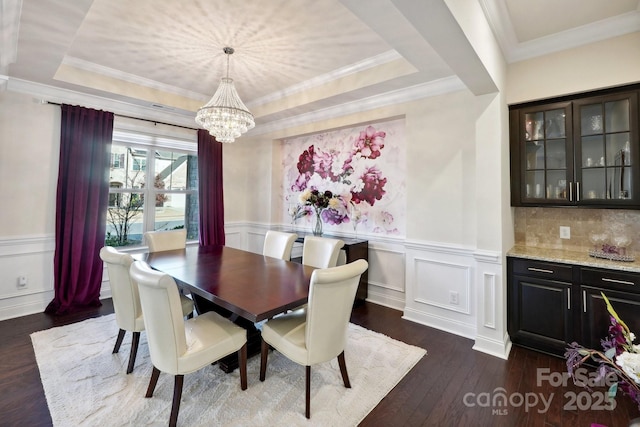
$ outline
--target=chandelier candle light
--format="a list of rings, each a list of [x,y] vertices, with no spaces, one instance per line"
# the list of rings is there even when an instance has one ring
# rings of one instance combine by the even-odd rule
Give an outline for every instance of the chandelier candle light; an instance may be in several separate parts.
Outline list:
[[[240,98],[234,86],[233,79],[229,78],[229,57],[234,53],[234,49],[226,46],[223,50],[227,57],[227,70],[226,77],[222,78],[219,86],[212,98],[207,104],[199,109],[196,115],[195,121],[212,135],[218,142],[225,143],[230,143],[255,126],[254,118]]]

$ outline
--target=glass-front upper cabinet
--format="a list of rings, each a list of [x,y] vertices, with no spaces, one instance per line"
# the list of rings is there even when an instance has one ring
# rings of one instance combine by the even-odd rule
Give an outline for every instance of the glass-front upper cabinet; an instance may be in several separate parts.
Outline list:
[[[638,135],[637,108],[637,93],[626,93],[574,101],[574,111],[577,119],[574,124],[574,132],[576,136],[576,173],[578,204],[632,205],[638,203],[638,182],[639,178],[638,161]]]
[[[521,167],[523,172],[520,191],[522,199],[541,204],[550,203],[556,204],[570,201],[570,178],[573,174],[571,161],[572,145],[571,141],[572,128],[570,103],[561,103],[529,108],[521,110],[519,131],[520,147],[523,151],[524,157]]]
[[[546,103],[536,102],[510,107],[511,196],[512,206],[585,206],[619,208],[640,208],[640,166],[639,103],[640,86],[594,92],[587,96],[566,97]]]

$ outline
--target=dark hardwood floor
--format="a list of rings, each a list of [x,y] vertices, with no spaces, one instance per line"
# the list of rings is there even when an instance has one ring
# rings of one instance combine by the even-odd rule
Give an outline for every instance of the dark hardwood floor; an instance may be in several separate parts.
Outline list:
[[[598,396],[605,390],[596,388],[590,393],[568,381],[567,385],[554,387],[550,384],[565,372],[565,360],[515,346],[507,361],[472,350],[473,341],[401,319],[401,312],[373,304],[366,303],[353,310],[352,322],[410,344],[425,348],[429,352],[413,369],[363,421],[362,426],[589,426],[594,423],[610,427],[627,426],[630,419],[640,416],[638,409],[626,397],[618,397],[616,410],[598,410]],[[0,322],[0,426],[50,426],[51,422],[34,355],[29,334],[36,331],[67,324],[113,312],[111,300],[104,300],[102,307],[67,316],[55,317],[44,314],[37,314]],[[507,398],[506,406],[493,405],[493,399],[501,393]],[[548,369],[549,381],[544,378],[538,383],[537,368]],[[550,403],[546,407],[541,398]],[[574,405],[576,409],[563,408]],[[579,397],[573,402],[572,395]]]

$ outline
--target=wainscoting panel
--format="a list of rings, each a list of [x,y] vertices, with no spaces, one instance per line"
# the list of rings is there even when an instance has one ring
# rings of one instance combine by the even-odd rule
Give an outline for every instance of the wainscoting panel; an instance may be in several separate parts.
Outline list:
[[[245,250],[259,254],[261,254],[263,250],[265,233],[257,232],[251,232],[251,231],[247,233],[247,245]]]
[[[54,236],[48,235],[40,236],[23,236],[7,238],[0,238],[0,320],[22,316],[38,312],[42,312],[53,298],[53,259],[55,244]],[[25,287],[18,287],[18,279],[21,275],[27,278],[27,283]]]
[[[470,272],[471,268],[469,265],[463,265],[426,259],[415,258],[415,277],[425,279],[418,282],[427,286],[417,286],[415,293],[415,302],[427,304],[447,310],[455,311],[469,315],[470,313],[470,280],[471,276]]]
[[[452,333],[470,338],[474,338],[476,334],[476,323],[475,260],[471,249],[419,242],[408,242],[406,269],[407,274],[406,293],[406,302],[404,312],[404,318]]]
[[[227,246],[239,249],[243,249],[244,247],[243,237],[245,233],[244,232],[245,227],[238,223],[225,223],[225,243]]]
[[[394,243],[371,240],[369,246],[368,296],[367,300],[374,303],[403,311],[405,302],[405,285],[406,281],[405,268],[405,254],[404,245],[399,245]]]
[[[384,245],[378,244],[374,242],[370,242],[369,247],[369,283],[383,288],[398,292],[404,293],[405,289],[405,254],[403,249],[390,248]]]

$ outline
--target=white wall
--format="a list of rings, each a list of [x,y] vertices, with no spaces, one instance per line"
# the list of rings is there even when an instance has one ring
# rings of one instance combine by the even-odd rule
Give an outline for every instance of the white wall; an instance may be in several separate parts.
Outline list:
[[[13,317],[41,310],[53,299],[53,261],[56,187],[57,183],[61,110],[57,106],[35,103],[31,97],[8,92],[0,92],[0,192],[2,203],[0,210],[0,319]],[[18,276],[26,276],[28,281],[26,288],[18,288]]]
[[[640,82],[640,31],[594,43],[512,64],[508,68],[506,99],[508,104],[515,104],[540,99],[633,83]]]

